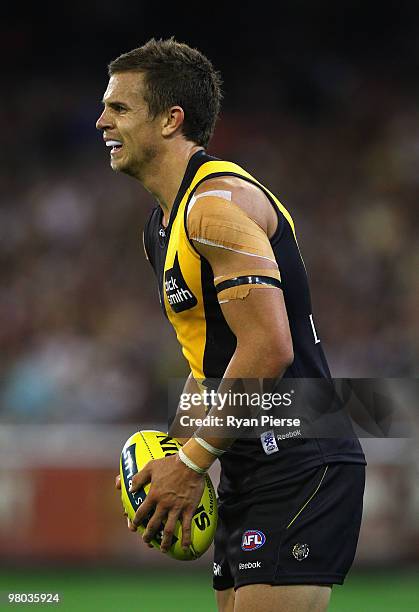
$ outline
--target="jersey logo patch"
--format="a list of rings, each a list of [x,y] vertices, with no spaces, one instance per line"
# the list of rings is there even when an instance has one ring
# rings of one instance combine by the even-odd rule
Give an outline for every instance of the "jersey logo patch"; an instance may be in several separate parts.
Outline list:
[[[164,286],[168,302],[174,312],[179,313],[193,307],[197,304],[197,300],[187,285],[181,272],[178,259],[178,255],[176,252],[173,268],[166,270],[164,277]]]
[[[262,445],[264,452],[268,455],[279,451],[274,431],[270,430],[263,433],[260,437]]]
[[[307,558],[309,554],[309,546],[306,544],[296,543],[298,544],[295,544],[292,550],[292,551],[293,556],[299,561],[303,561],[302,560]]]
[[[248,530],[244,532],[242,539],[241,547],[243,551],[252,551],[257,549],[263,546],[266,540],[266,537],[264,533],[258,530]]]

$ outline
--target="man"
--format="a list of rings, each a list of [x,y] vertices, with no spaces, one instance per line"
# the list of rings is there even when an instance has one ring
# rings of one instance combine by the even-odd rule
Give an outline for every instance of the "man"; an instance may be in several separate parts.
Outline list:
[[[104,96],[104,109],[97,123],[110,150],[112,169],[134,176],[158,200],[144,231],[145,252],[157,276],[161,306],[173,326],[192,371],[184,390],[200,389],[208,379],[238,380],[242,379],[331,378],[314,324],[305,269],[297,244],[292,218],[276,197],[242,168],[206,155],[205,150],[212,134],[221,103],[220,79],[208,59],[198,51],[173,40],[154,40],[113,60],[109,67],[109,83]],[[203,490],[204,474],[216,459],[220,457],[219,520],[215,541],[214,578],[218,607],[221,612],[277,611],[321,612],[327,609],[333,583],[342,583],[354,557],[361,519],[365,460],[357,440],[308,439],[277,441],[270,455],[260,439],[222,439],[204,427],[186,441],[180,454],[151,462],[134,478],[133,491],[152,481],[148,497],[137,512],[132,531],[151,513],[143,538],[148,544],[164,520],[162,551],[169,549],[176,520],[182,520],[182,545],[190,544],[191,520]],[[248,535],[255,530],[259,533],[256,547]]]

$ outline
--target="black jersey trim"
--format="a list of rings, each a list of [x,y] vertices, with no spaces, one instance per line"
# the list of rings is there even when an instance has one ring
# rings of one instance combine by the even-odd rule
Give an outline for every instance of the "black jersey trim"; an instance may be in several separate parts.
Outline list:
[[[146,253],[148,257],[148,260],[154,271],[155,269],[155,261],[153,256],[154,252],[152,246],[154,243],[154,238],[152,234],[152,231],[154,227],[156,214],[158,216],[160,208],[161,207],[157,206],[152,209],[149,215],[148,219],[146,221],[143,232],[144,242],[144,248]]]
[[[282,285],[279,280],[271,277],[266,276],[254,275],[249,276],[245,276],[237,277],[218,283],[216,287],[217,294],[229,288],[238,286],[251,284],[268,285],[276,287],[282,289]]]

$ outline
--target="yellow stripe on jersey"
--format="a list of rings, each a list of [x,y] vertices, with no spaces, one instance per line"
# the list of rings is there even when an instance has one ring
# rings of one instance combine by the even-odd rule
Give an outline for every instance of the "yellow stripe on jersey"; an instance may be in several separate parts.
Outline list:
[[[165,261],[164,276],[166,288],[164,295],[165,307],[168,318],[175,330],[177,338],[182,348],[183,353],[190,365],[194,378],[205,378],[203,371],[203,358],[206,340],[206,323],[201,281],[201,264],[200,257],[190,244],[184,228],[184,207],[186,202],[182,201],[171,229],[170,238]],[[196,304],[193,308],[177,311],[172,308],[173,304],[169,302],[169,298],[176,295],[176,293],[168,294],[167,288],[171,278],[176,279],[176,275],[171,276],[170,271],[175,269],[175,262],[178,267],[185,282],[187,289],[196,299]]]

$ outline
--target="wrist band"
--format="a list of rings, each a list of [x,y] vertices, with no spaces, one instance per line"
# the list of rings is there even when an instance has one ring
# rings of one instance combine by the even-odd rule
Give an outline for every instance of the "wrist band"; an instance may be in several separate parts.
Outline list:
[[[218,457],[224,454],[225,450],[219,449],[214,447],[205,440],[203,439],[198,437],[194,437],[194,439],[199,445],[212,454]]]
[[[179,458],[185,465],[197,473],[202,475],[206,474],[206,470],[200,467],[191,460],[184,452],[182,448],[180,448],[178,452]]]

